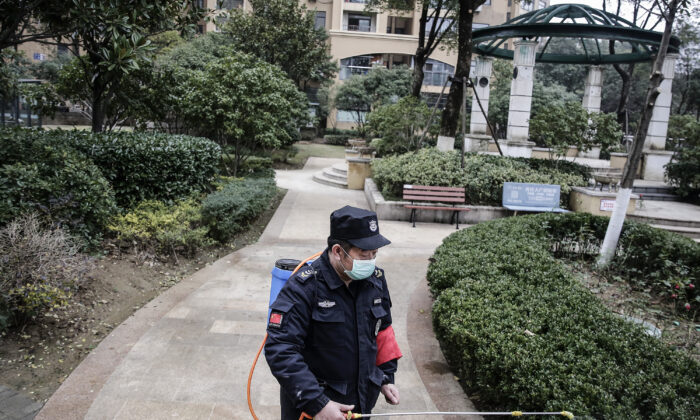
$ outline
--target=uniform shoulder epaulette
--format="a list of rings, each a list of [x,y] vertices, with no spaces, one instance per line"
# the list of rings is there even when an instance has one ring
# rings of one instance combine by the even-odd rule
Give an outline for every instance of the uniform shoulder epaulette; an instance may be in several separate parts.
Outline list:
[[[305,283],[307,279],[314,275],[316,271],[312,268],[306,268],[306,269],[299,271],[296,275],[297,278],[300,283]]]
[[[380,278],[382,278],[384,275],[384,270],[380,268],[375,268],[375,274],[374,272],[375,277]]]

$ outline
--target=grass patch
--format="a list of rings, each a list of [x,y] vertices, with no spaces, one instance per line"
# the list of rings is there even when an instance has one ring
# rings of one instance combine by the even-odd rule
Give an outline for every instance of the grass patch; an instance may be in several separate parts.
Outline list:
[[[273,160],[275,169],[302,169],[309,157],[336,158],[343,159],[345,156],[345,147],[341,146],[322,144],[300,142],[293,145],[293,147],[296,153],[291,153],[287,151],[278,150],[273,152],[271,156]]]

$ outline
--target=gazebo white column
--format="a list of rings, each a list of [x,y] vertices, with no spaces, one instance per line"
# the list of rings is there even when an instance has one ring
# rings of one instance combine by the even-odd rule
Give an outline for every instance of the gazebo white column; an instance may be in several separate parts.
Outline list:
[[[490,87],[490,80],[492,69],[492,65],[493,59],[489,57],[477,56],[475,60],[475,67],[474,74],[476,81],[475,88],[485,113],[488,115],[488,110]],[[470,134],[488,134],[488,126],[484,115],[481,110],[477,101],[476,95],[472,95],[472,103],[470,125]]]
[[[590,66],[586,80],[583,100],[582,102],[583,108],[590,112],[600,112],[602,85],[602,70],[600,66]]]
[[[513,61],[514,69],[513,78],[511,84],[511,89],[508,118],[507,139],[512,140],[526,141],[528,138],[533,82],[535,58],[535,54],[537,41],[519,40],[514,42],[514,57]]]
[[[675,63],[679,55],[677,54],[667,54],[662,67],[663,79],[660,86],[661,92],[657,98],[654,106],[652,116],[645,140],[644,149],[651,149],[664,150],[667,133],[670,110],[672,99],[672,82],[674,74]]]

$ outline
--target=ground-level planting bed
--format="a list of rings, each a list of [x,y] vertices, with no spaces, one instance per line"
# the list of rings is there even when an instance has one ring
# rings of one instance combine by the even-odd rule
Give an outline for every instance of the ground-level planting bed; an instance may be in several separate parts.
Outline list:
[[[428,271],[428,281],[436,299],[433,311],[434,327],[446,357],[468,393],[486,408],[504,410],[555,411],[567,410],[585,418],[695,419],[700,410],[700,365],[697,360],[697,349],[684,340],[678,348],[668,345],[679,339],[674,333],[660,340],[648,334],[644,328],[615,313],[598,295],[605,295],[608,290],[600,291],[605,284],[620,283],[619,294],[631,287],[637,300],[649,295],[649,310],[669,311],[669,317],[674,316],[696,343],[698,333],[695,328],[699,303],[695,288],[700,274],[700,246],[691,240],[636,223],[626,223],[615,258],[609,269],[603,272],[592,270],[595,254],[604,236],[608,219],[584,214],[551,215],[543,214],[492,221],[453,234],[437,249]],[[590,274],[606,280],[591,280]]]

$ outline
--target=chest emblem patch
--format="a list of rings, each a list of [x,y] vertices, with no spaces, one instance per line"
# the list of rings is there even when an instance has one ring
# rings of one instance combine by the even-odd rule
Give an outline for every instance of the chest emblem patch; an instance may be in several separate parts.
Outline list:
[[[305,279],[309,277],[313,272],[314,271],[310,269],[305,271],[304,271],[299,274],[299,276],[303,279]]]
[[[379,319],[376,324],[375,331],[375,337],[377,336],[381,326],[381,319]]]
[[[330,308],[336,305],[336,303],[335,301],[323,300],[325,301],[318,302],[318,306],[322,308]]]
[[[283,318],[283,314],[274,312],[270,314],[269,325],[271,327],[277,328],[280,328],[282,323]]]

